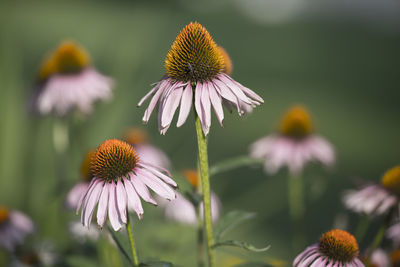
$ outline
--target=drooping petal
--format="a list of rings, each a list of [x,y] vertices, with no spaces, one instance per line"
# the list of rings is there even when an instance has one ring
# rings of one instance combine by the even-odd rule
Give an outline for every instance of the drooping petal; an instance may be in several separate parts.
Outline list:
[[[150,117],[150,116],[154,109],[161,95],[166,89],[170,84],[169,80],[167,79],[163,80],[162,79],[160,86],[158,90],[152,98],[149,104],[149,105],[145,111],[142,121],[145,123],[147,123]]]
[[[175,198],[175,194],[173,190],[166,184],[157,178],[153,176],[150,176],[146,173],[141,170],[138,170],[137,175],[137,177],[141,179],[143,183],[144,183],[149,187],[155,192],[161,196],[167,199],[171,200]]]
[[[183,89],[184,88],[180,87],[175,89],[174,90],[170,95],[166,101],[165,106],[164,105],[161,121],[161,126],[164,127],[168,126],[171,122],[181,99]]]
[[[113,182],[109,184],[109,195],[108,214],[111,225],[115,231],[119,231],[120,230],[122,226],[122,222],[118,213],[117,209],[118,209],[117,205],[117,201],[115,193],[116,189],[116,186],[114,182]]]
[[[208,83],[209,94],[212,106],[213,106],[216,116],[221,126],[223,126],[224,113],[223,112],[222,101],[221,97],[216,91],[213,84],[212,83]]]
[[[145,171],[149,171],[154,175],[158,177],[168,184],[172,186],[177,187],[177,183],[171,178],[164,174],[158,170],[153,166],[149,165],[145,163],[141,163],[140,165],[145,166]]]
[[[136,175],[132,174],[130,175],[131,179],[131,182],[134,188],[134,189],[141,198],[147,202],[153,204],[153,205],[157,205],[157,203],[153,197],[151,195],[145,184],[141,181],[143,180],[137,178]]]
[[[130,208],[135,211],[139,219],[141,219],[144,212],[142,206],[140,199],[137,192],[134,187],[132,183],[133,183],[132,174],[131,177],[131,181],[127,180],[125,184],[126,192],[127,190],[128,201]]]
[[[99,181],[93,185],[94,188],[90,195],[88,196],[87,201],[85,204],[84,210],[82,211],[82,215],[84,218],[84,225],[88,227],[90,226],[91,221],[92,217],[95,207],[98,202],[100,195],[103,186],[102,181]]]
[[[205,132],[204,132],[207,136],[210,127],[211,125],[211,106],[207,83],[203,83],[203,88],[201,96],[201,100],[202,110],[203,110],[205,119],[204,120],[205,124],[205,128],[208,130]]]
[[[126,224],[127,222],[126,208],[127,204],[127,196],[124,185],[120,179],[117,181],[116,190],[116,195],[118,212],[122,222]]]
[[[188,82],[186,87],[182,95],[180,109],[177,125],[177,127],[179,127],[183,125],[183,124],[186,120],[189,114],[192,103],[193,91],[190,82]]]
[[[109,199],[109,190],[110,184],[106,182],[103,187],[101,195],[99,201],[97,212],[97,221],[98,225],[102,228],[104,225],[107,215],[107,211]]]

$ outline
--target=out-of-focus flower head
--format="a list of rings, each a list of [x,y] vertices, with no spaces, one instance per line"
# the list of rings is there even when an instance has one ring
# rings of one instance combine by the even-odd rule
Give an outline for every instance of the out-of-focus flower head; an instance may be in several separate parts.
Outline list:
[[[358,190],[347,190],[343,196],[343,201],[346,207],[352,211],[374,216],[384,214],[388,212],[394,207],[399,207],[400,185],[400,166],[396,166],[396,167],[389,169],[383,176],[380,184],[369,184]]]
[[[159,102],[158,123],[160,133],[165,134],[171,124],[174,115],[179,105],[180,108],[177,127],[183,125],[189,114],[193,102],[196,113],[200,120],[204,134],[207,135],[211,125],[211,108],[212,106],[221,126],[224,118],[223,104],[229,108],[235,106],[240,116],[251,108],[263,103],[263,99],[255,93],[234,80],[227,74],[229,63],[209,33],[203,26],[196,22],[187,25],[178,35],[167,55],[165,62],[166,75],[158,82],[157,82],[152,90],[142,98],[138,104],[139,107],[151,96],[153,96],[147,109],[143,117],[143,122],[147,123],[158,101]]]
[[[124,135],[124,140],[133,146],[138,154],[139,154],[142,161],[167,169],[171,169],[171,162],[166,154],[161,150],[149,142],[149,137],[146,131],[142,129],[136,128],[129,128]]]
[[[103,227],[108,215],[111,225],[115,231],[120,230],[127,222],[127,207],[135,212],[140,219],[144,213],[140,198],[155,205],[157,204],[149,192],[148,187],[162,197],[170,200],[175,198],[175,193],[171,186],[176,187],[177,185],[174,180],[169,177],[170,173],[164,169],[141,161],[140,157],[131,145],[123,141],[116,139],[112,139],[104,142],[98,147],[90,163],[90,169],[93,175],[93,178],[86,192],[81,198],[78,204],[77,211],[81,210],[81,221],[84,226],[90,227],[92,217],[97,204],[97,222],[100,227]]]
[[[63,41],[57,48],[45,58],[40,68],[38,75],[38,89],[33,100],[33,106],[39,113],[44,115],[52,113],[58,116],[63,116],[75,108],[85,115],[91,113],[93,104],[96,100],[109,100],[112,96],[112,91],[113,81],[108,77],[101,75],[92,65],[89,55],[81,46],[74,42],[70,41]]]
[[[357,242],[354,236],[345,231],[337,229],[334,229],[322,235],[318,243],[308,247],[296,257],[293,263],[293,267],[304,267],[315,266],[317,267],[332,266],[363,267],[364,265],[358,257],[359,249]]]
[[[297,173],[301,172],[306,164],[311,161],[318,161],[329,168],[334,164],[335,158],[335,153],[332,145],[324,138],[315,133],[311,117],[306,108],[300,105],[297,105],[290,108],[284,116],[280,124],[278,133],[271,134],[260,139],[253,143],[250,148],[250,155],[255,158],[265,159],[264,169],[267,173],[272,174],[276,173],[282,166],[287,166],[292,173]]]
[[[10,251],[14,251],[17,246],[23,244],[25,239],[27,235],[33,233],[34,229],[33,222],[26,215],[21,212],[14,210],[10,210],[4,206],[0,206],[0,247],[4,248]]]

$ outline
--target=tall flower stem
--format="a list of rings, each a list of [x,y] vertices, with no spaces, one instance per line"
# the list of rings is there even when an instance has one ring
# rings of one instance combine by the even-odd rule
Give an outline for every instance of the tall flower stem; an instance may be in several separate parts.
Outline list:
[[[202,217],[201,215],[203,211],[199,203],[198,202],[196,208],[198,224],[197,225],[197,263],[198,267],[204,267],[204,234]],[[201,195],[203,194],[202,185],[200,182],[197,187],[197,194]],[[199,178],[201,176],[200,171],[199,160],[197,163],[197,174]]]
[[[195,122],[198,144],[199,159],[200,167],[200,172],[201,184],[203,193],[204,213],[204,228],[206,232],[207,242],[207,247],[209,267],[214,267],[215,265],[213,248],[212,248],[214,240],[213,241],[212,219],[211,214],[210,185],[209,178],[208,159],[207,144],[207,140],[202,130],[201,123],[199,118],[196,114]]]
[[[56,154],[57,166],[57,173],[58,179],[56,189],[57,192],[61,191],[64,185],[66,177],[65,178],[66,168],[66,163],[67,151],[69,144],[69,135],[68,124],[65,119],[55,119],[53,126],[53,141],[54,149]]]
[[[133,234],[131,225],[130,221],[130,217],[128,214],[127,219],[127,226],[126,226],[129,238],[133,260],[133,265],[136,266],[134,267],[139,266],[139,262],[135,246]]]
[[[295,251],[302,247],[305,242],[305,237],[304,235],[302,221],[304,216],[305,208],[304,204],[303,181],[300,174],[295,175],[293,174],[288,177],[288,195],[289,211],[293,226],[294,226],[293,241],[293,248]]]

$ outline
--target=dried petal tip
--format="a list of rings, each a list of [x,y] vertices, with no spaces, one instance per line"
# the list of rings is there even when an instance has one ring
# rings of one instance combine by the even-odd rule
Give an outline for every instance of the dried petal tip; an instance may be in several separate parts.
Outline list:
[[[90,165],[91,161],[94,156],[96,151],[92,149],[86,154],[85,158],[82,163],[80,171],[81,171],[81,178],[86,181],[90,181],[93,177],[93,175],[90,169]]]
[[[313,130],[313,127],[311,118],[305,107],[301,106],[295,106],[288,110],[288,111],[285,115],[281,123],[280,128],[280,132],[285,135],[296,138],[302,138],[307,136],[311,134]]]
[[[330,259],[337,261],[346,262],[350,262],[358,256],[359,250],[357,242],[353,235],[350,234],[346,231],[336,229],[328,232],[322,235],[319,242],[319,248],[320,252]]]
[[[65,41],[59,45],[59,46],[53,53],[46,58],[40,69],[39,76],[40,80],[45,80],[50,76],[56,73],[61,73],[66,74],[71,73],[75,73],[79,72],[83,69],[88,66],[89,62],[89,56],[87,52],[81,47],[77,44],[73,42],[69,41]]]
[[[399,165],[387,171],[384,175],[381,182],[384,187],[390,191],[396,194],[400,195],[400,165]]]
[[[0,206],[0,223],[2,223],[8,219],[9,217],[9,210],[7,208]]]
[[[141,129],[137,128],[131,128],[127,130],[124,135],[124,140],[130,144],[133,145],[138,145],[143,144],[148,142],[148,136],[147,132]]]
[[[139,160],[135,150],[132,146],[125,142],[117,139],[112,139],[104,142],[99,146],[92,158],[91,165],[91,171],[95,177],[105,180],[109,182],[116,181],[124,176],[125,176],[135,168]]]
[[[207,30],[203,26],[196,22],[193,22],[186,26],[178,35],[166,57],[165,64],[166,72],[172,79],[185,82],[189,81],[193,82],[210,80],[225,69],[224,59],[218,47]]]
[[[197,188],[199,180],[198,177],[198,172],[196,170],[188,169],[187,170],[183,170],[182,173],[185,177],[188,182],[195,188]]]
[[[225,64],[224,73],[226,73],[227,75],[231,75],[233,71],[233,65],[230,57],[226,50],[223,47],[219,46],[218,47],[218,48],[224,60],[224,66]]]

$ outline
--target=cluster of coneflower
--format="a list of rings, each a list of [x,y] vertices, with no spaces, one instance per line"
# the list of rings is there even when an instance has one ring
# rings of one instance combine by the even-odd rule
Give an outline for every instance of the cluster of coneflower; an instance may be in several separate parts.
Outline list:
[[[208,257],[202,255],[199,248],[198,265],[202,266],[206,257],[209,267],[217,266],[214,255],[216,248],[227,244],[252,249],[246,243],[236,242],[224,243],[214,239],[213,223],[217,222],[221,214],[222,202],[210,188],[207,143],[207,138],[211,128],[211,109],[222,127],[224,116],[224,108],[237,111],[240,116],[250,112],[264,102],[258,94],[231,78],[232,62],[224,49],[216,44],[206,29],[198,23],[190,23],[178,35],[165,58],[165,74],[139,102],[138,107],[150,99],[142,121],[147,124],[154,110],[158,105],[158,127],[161,134],[166,134],[179,107],[177,128],[185,123],[192,109],[195,119],[198,150],[198,169],[182,171],[190,186],[190,197],[179,191],[170,171],[171,163],[166,154],[148,142],[148,137],[143,130],[129,130],[122,139],[107,139],[95,149],[89,151],[83,161],[81,169],[81,180],[67,193],[66,206],[81,213],[81,224],[72,221],[70,231],[84,240],[88,238],[97,239],[102,229],[109,224],[115,232],[126,228],[132,251],[131,265],[138,266],[140,262],[133,236],[131,211],[140,219],[145,215],[142,200],[164,209],[166,217],[179,223],[197,226],[200,230],[199,245],[204,247]],[[360,191],[349,191],[344,196],[344,202],[349,209],[365,214],[371,217],[386,216],[382,228],[370,248],[361,254],[355,237],[345,230],[333,229],[323,234],[317,243],[308,247],[294,259],[285,259],[294,266],[386,266],[399,264],[400,254],[394,251],[391,262],[379,248],[384,233],[394,241],[394,249],[400,244],[400,226],[398,219],[400,187],[400,167],[396,167],[385,174],[381,184],[366,185]],[[91,63],[88,53],[75,42],[65,41],[45,59],[39,71],[33,103],[34,109],[42,115],[51,114],[61,117],[75,111],[87,116],[92,112],[94,101],[111,99],[114,81],[98,72]],[[249,157],[264,165],[265,173],[272,176],[282,167],[287,166],[290,174],[288,180],[289,211],[295,225],[301,222],[304,215],[302,172],[308,162],[317,161],[328,167],[334,166],[335,154],[332,144],[316,133],[310,114],[304,106],[296,105],[288,110],[275,133],[269,135],[251,144]],[[33,223],[26,215],[0,206],[0,245],[10,251],[22,244],[26,235],[34,231]],[[65,152],[68,133],[61,133],[59,128],[55,132],[54,142],[60,153]],[[92,220],[96,221],[99,228],[90,227]],[[202,244],[203,234],[206,242]]]

